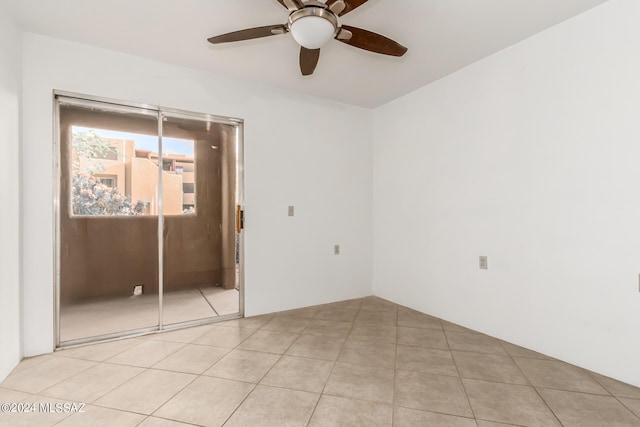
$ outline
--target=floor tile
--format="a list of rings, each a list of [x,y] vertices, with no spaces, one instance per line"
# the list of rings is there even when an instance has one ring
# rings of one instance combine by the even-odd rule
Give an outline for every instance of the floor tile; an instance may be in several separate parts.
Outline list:
[[[276,314],[276,316],[282,315],[283,316],[290,316],[303,318],[310,319],[315,318],[316,314],[321,310],[320,306],[309,306],[311,307],[306,307],[295,309],[283,311]]]
[[[613,397],[545,389],[539,389],[540,394],[565,427],[628,426],[640,426],[640,419],[636,416]]]
[[[397,325],[397,315],[395,312],[375,311],[361,310],[358,314],[355,320],[356,323],[379,323],[393,325]]]
[[[18,391],[29,393],[38,393],[97,364],[96,362],[60,357],[50,357],[30,368],[10,374],[2,384],[2,387]]]
[[[442,327],[445,331],[454,332],[479,333],[478,332],[462,326],[457,324],[440,319],[440,320]]]
[[[176,352],[154,365],[153,368],[178,372],[197,374],[201,374],[212,366],[225,355],[229,352],[229,349],[203,345],[187,344]]]
[[[441,376],[409,371],[397,370],[395,380],[395,405],[407,408],[418,409],[466,417],[473,416],[460,379],[455,377]]]
[[[52,354],[48,354],[39,356],[31,357],[27,357],[21,360],[19,364],[11,371],[11,374],[16,374],[26,370],[30,369],[51,359],[54,357],[52,352]]]
[[[333,321],[340,322],[353,322],[358,314],[358,310],[350,310],[331,308],[323,308],[318,311],[315,316],[317,319]]]
[[[47,389],[40,394],[76,402],[90,403],[104,395],[142,372],[142,368],[101,363],[86,370]]]
[[[118,387],[95,402],[95,405],[150,415],[152,413],[177,393],[189,384],[195,377],[194,375],[157,370],[147,370]]]
[[[70,413],[59,412],[57,413],[51,410],[47,411],[43,409],[40,405],[50,404],[50,408],[54,408],[56,403],[66,403],[57,399],[36,395],[32,395],[27,399],[22,402],[34,405],[29,407],[29,412],[20,412],[0,413],[0,427],[46,427],[53,426],[57,424],[70,416]]]
[[[275,316],[260,329],[263,330],[298,334],[303,331],[310,321],[310,319],[306,319],[300,318],[279,316]]]
[[[445,335],[441,330],[418,328],[398,327],[397,336],[397,343],[404,345],[423,347],[448,350],[449,348]]]
[[[397,345],[397,354],[396,365],[397,369],[427,373],[432,374],[452,376],[458,376],[458,372],[455,365],[451,352],[447,350],[430,349],[426,348]]]
[[[252,427],[259,426],[264,427],[299,426],[303,427],[307,425],[319,398],[318,394],[301,391],[284,389],[264,386],[259,385],[241,405],[225,425],[225,427]]]
[[[393,427],[400,427],[432,426],[445,427],[476,427],[476,423],[474,419],[442,414],[437,414],[432,412],[396,407],[394,410]]]
[[[402,307],[398,309],[398,326],[417,328],[425,328],[442,330],[442,326],[438,318],[413,310]]]
[[[476,380],[462,379],[476,418],[484,420],[511,424],[531,426],[560,426],[557,420],[535,390],[529,386],[496,383]]]
[[[328,360],[336,360],[345,340],[344,338],[334,338],[323,336],[301,334],[287,351],[286,354],[292,356],[307,357]]]
[[[239,328],[254,329],[258,329],[265,325],[272,317],[272,315],[261,315],[259,316],[248,317],[231,320],[220,322],[215,325],[223,327]]]
[[[475,379],[516,384],[528,385],[529,383],[518,367],[509,356],[490,354],[463,352],[455,352],[454,350],[453,354],[460,376],[464,378]]]
[[[206,426],[221,426],[231,415],[253,389],[255,385],[235,381],[206,377],[199,377],[167,402],[153,414],[156,416],[182,422]]]
[[[192,342],[194,344],[200,344],[228,348],[233,348],[237,346],[256,331],[255,329],[234,327],[222,327],[217,325],[210,331],[206,333]]]
[[[620,401],[629,409],[639,417],[640,417],[640,399],[619,398]]]
[[[398,306],[397,304],[391,302],[375,296],[371,296],[362,299],[361,310],[369,310],[385,312],[391,312],[396,313]]]
[[[283,356],[273,367],[260,383],[264,385],[274,386],[318,393],[322,392],[333,367],[333,361],[287,356]]]
[[[394,370],[385,368],[362,366],[343,363],[336,363],[333,371],[325,387],[324,394],[384,403],[392,403],[393,399]]]
[[[552,360],[552,358],[543,354],[536,352],[532,350],[509,343],[504,341],[500,341],[502,346],[509,355],[513,357],[532,358],[537,359],[541,359]]]
[[[316,319],[310,319],[307,324],[303,332],[305,335],[318,335],[336,338],[343,338],[347,336],[352,327],[352,322],[338,322]]]
[[[278,354],[283,354],[296,339],[299,335],[288,333],[278,332],[263,330],[258,330],[252,335],[240,344],[237,348],[241,349]]]
[[[118,340],[110,342],[95,344],[57,351],[52,354],[55,356],[60,356],[86,360],[102,362],[119,354],[143,342],[141,339],[127,339],[125,340]]]
[[[618,381],[614,379],[593,373],[590,375],[602,386],[613,395],[617,397],[622,397],[636,399],[640,399],[640,388],[635,387],[631,385]]]
[[[340,362],[350,363],[365,366],[374,366],[390,368],[395,368],[396,350],[396,346],[392,344],[365,342],[347,339],[343,347],[337,360]]]
[[[269,370],[278,360],[280,356],[273,354],[236,349],[232,351],[225,356],[204,373],[204,375],[240,381],[258,383]]]
[[[155,417],[149,417],[144,421],[137,427],[190,427],[195,426],[192,424],[188,424],[166,419]]]
[[[547,426],[560,425],[556,414],[566,426],[640,425],[640,389],[574,366],[376,297],[357,299],[98,344],[88,345],[23,360],[0,386],[0,401],[68,402],[92,402],[86,414],[0,414],[0,426],[138,425],[144,427],[180,427],[216,425],[290,425],[389,426],[473,426],[476,413],[478,427]]]
[[[351,399],[333,396],[323,395],[320,399],[312,418],[309,427],[388,427],[392,427],[392,406],[384,404]]]
[[[56,426],[63,427],[84,427],[88,426],[95,427],[110,427],[114,426],[123,427],[135,427],[145,419],[145,415],[131,413],[112,409],[87,405],[84,413],[76,413],[65,419]]]
[[[451,350],[475,352],[478,353],[485,353],[506,355],[506,354],[499,341],[491,337],[482,334],[463,332],[458,332],[446,331],[445,333]]]
[[[0,403],[17,403],[31,396],[30,394],[0,387]]]
[[[560,361],[518,358],[513,359],[534,386],[539,387],[598,394],[608,394],[608,392],[603,388],[585,371],[579,368]]]
[[[182,348],[185,344],[169,342],[160,341],[144,340],[141,343],[107,360],[108,363],[112,363],[124,365],[143,367],[150,367]]]
[[[350,338],[354,338],[362,341],[366,341],[378,343],[396,343],[397,339],[397,326],[378,323],[354,323],[349,335]]]
[[[324,305],[323,307],[327,308],[331,308],[351,310],[360,310],[363,303],[363,299],[354,299],[350,300],[340,301]]]
[[[190,343],[213,329],[216,325],[206,325],[187,328],[170,331],[165,331],[152,334],[144,337],[144,338],[152,340],[182,343]]]
[[[489,421],[480,420],[476,420],[478,427],[519,427],[512,424],[500,423],[493,422]]]

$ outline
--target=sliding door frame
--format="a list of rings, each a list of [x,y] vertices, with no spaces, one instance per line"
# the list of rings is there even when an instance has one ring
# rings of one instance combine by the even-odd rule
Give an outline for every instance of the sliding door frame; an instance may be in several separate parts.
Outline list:
[[[238,313],[188,321],[166,325],[163,318],[164,268],[163,254],[164,250],[164,241],[163,234],[164,222],[162,189],[162,168],[158,167],[158,211],[158,326],[137,329],[66,341],[61,341],[60,320],[61,258],[60,253],[61,231],[61,211],[60,200],[62,175],[61,168],[60,115],[60,104],[102,108],[117,112],[133,112],[156,117],[158,124],[158,157],[162,159],[163,121],[165,114],[176,117],[233,126],[236,132],[236,185],[238,197],[237,203],[244,211],[244,120],[236,118],[187,111],[148,104],[136,103],[58,90],[53,90],[53,101],[53,211],[54,227],[53,238],[54,270],[53,274],[54,312],[54,350],[95,342],[122,339],[157,332],[207,324],[236,318],[244,317],[245,288],[244,283],[244,228],[240,232],[238,242],[239,261],[238,265],[239,273],[238,278],[239,302]]]

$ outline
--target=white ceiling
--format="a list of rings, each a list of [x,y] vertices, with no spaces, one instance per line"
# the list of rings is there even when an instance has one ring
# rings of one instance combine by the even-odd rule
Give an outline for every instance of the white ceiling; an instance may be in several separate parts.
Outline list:
[[[285,23],[289,12],[274,0],[4,0],[12,5],[26,30],[159,60],[277,86],[341,102],[367,107],[375,107],[385,103],[606,1],[602,0],[372,0],[340,19],[342,23],[374,31],[394,39],[410,49],[402,59],[373,54],[332,40],[322,51],[319,64],[313,77],[301,77],[298,64],[299,49],[289,34],[217,46],[210,45],[206,40],[210,36],[250,27]]]

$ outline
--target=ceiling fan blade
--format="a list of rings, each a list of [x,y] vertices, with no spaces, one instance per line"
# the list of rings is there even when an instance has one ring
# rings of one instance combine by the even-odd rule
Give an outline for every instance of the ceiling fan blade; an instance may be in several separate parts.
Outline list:
[[[279,34],[283,34],[288,31],[286,25],[272,25],[268,26],[258,27],[236,31],[212,37],[207,40],[211,43],[216,44],[240,41],[265,37]]]
[[[329,7],[335,3],[339,1],[343,1],[344,2],[346,7],[339,14],[339,16],[342,16],[348,13],[367,2],[369,0],[327,0],[325,4]]]
[[[320,49],[308,49],[304,47],[301,47],[300,56],[300,66],[303,77],[304,76],[312,75],[317,65],[319,59],[320,53]]]
[[[295,11],[296,10],[304,8],[304,3],[300,0],[278,0],[279,3],[286,8],[291,12]]]
[[[393,40],[379,34],[362,29],[345,25],[344,24],[341,28],[351,33],[351,37],[349,38],[336,37],[337,40],[355,47],[376,53],[399,57],[404,55],[408,49]]]

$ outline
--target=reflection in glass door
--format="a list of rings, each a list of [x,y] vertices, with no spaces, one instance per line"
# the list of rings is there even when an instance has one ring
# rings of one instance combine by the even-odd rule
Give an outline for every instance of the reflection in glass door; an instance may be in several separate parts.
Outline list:
[[[57,220],[57,345],[62,346],[177,326],[210,321],[240,314],[240,285],[236,242],[240,242],[236,227],[235,206],[240,203],[238,164],[239,155],[238,121],[184,113],[165,113],[157,109],[126,106],[57,95],[59,126],[59,186]]]

